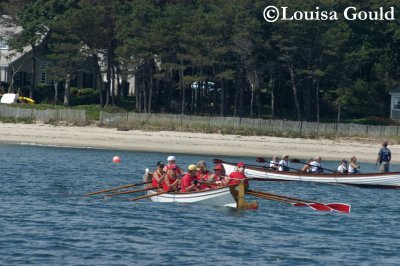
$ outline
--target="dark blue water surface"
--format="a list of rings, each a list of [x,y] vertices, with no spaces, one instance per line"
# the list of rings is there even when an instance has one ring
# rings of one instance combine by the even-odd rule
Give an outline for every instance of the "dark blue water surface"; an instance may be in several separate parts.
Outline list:
[[[302,208],[259,199],[259,209],[255,211],[240,211],[230,208],[183,204],[152,203],[148,200],[129,202],[120,197],[105,198],[101,196],[85,197],[84,193],[140,181],[145,168],[155,164],[159,160],[165,160],[169,154],[100,150],[0,145],[1,173],[0,198],[0,265],[29,264],[46,265],[267,265],[396,265],[400,264],[399,190],[369,189],[345,186],[295,182],[252,182],[251,186],[265,191],[324,202],[344,202],[352,205],[352,212],[348,214],[319,212],[308,208]],[[213,157],[177,154],[178,164],[184,167],[203,158],[211,165]],[[221,158],[227,160],[254,163],[254,158]],[[363,171],[375,171],[375,165],[362,163]],[[114,155],[119,155],[123,161],[119,164],[111,163]],[[325,167],[336,168],[336,162],[326,162]],[[392,166],[392,170],[399,170],[397,166]]]

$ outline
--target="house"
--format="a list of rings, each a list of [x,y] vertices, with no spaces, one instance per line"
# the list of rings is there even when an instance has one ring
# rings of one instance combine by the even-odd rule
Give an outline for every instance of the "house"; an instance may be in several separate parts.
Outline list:
[[[397,88],[389,92],[390,96],[391,95],[390,115],[390,119],[399,120],[400,120],[400,88]]]
[[[15,92],[20,88],[26,88],[31,86],[32,78],[32,69],[33,59],[31,47],[25,47],[21,53],[14,50],[8,45],[7,40],[11,38],[22,30],[20,26],[10,23],[10,18],[6,16],[0,16],[0,88],[4,94],[6,88],[12,83]],[[49,59],[39,50],[35,54],[35,67],[36,71],[35,80],[35,85],[53,85],[54,81],[51,72],[52,61]],[[82,65],[72,78],[70,85],[71,87],[82,88],[91,88],[96,89],[96,80],[95,71],[89,61]],[[134,76],[122,77],[120,81],[124,81],[125,86],[129,86],[128,91],[129,94],[134,94]],[[106,83],[106,67],[102,66],[103,79]]]

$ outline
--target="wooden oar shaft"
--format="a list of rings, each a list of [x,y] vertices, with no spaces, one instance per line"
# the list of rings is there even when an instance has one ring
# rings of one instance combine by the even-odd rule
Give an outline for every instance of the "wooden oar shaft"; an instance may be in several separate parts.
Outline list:
[[[121,189],[137,186],[147,184],[152,182],[150,181],[146,181],[144,182],[137,183],[131,184],[129,184],[113,188],[102,190],[97,191],[86,194],[85,196],[89,196],[99,194],[108,192]]]
[[[264,199],[277,201],[280,202],[289,204],[293,204],[294,202],[287,200],[279,198],[269,196],[265,195],[252,192],[246,192],[246,194],[257,197]]]
[[[105,195],[108,196],[113,196],[118,195],[129,194],[137,192],[141,192],[153,189],[157,189],[157,187],[149,187],[151,188],[146,188],[133,190],[118,192]]]
[[[328,169],[320,166],[316,166],[306,162],[303,162],[297,159],[292,159],[291,162],[298,163],[300,163],[305,164],[310,166],[319,168],[325,170],[326,170],[333,173],[337,173],[338,172],[330,169]]]
[[[280,195],[266,192],[251,190],[248,191],[253,192],[258,194],[262,194],[268,196],[274,197],[278,197],[282,199],[286,199],[291,201],[294,202],[314,203],[316,203],[315,201],[311,201],[302,199]]]

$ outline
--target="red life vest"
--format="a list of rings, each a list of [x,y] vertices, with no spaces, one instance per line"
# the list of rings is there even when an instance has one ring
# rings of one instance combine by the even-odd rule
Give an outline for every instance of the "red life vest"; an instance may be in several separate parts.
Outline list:
[[[172,184],[176,181],[176,177],[175,179],[168,174],[164,177],[167,178],[168,178],[169,184],[170,185]],[[167,186],[167,182],[164,181],[163,184],[163,190],[165,191],[169,191],[171,188]]]
[[[231,179],[229,183],[229,185],[239,185],[241,181],[240,179],[244,179],[247,178],[245,174],[237,171],[233,172],[228,176],[231,178]],[[248,180],[245,180],[244,183],[246,185],[248,184]]]

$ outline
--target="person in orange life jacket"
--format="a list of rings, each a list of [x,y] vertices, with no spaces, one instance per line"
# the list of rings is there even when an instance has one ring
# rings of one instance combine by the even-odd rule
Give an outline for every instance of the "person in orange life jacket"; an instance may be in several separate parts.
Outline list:
[[[206,164],[204,161],[199,161],[197,164],[197,171],[196,178],[199,182],[199,188],[202,189],[207,189],[211,188],[211,184],[213,183],[213,180],[210,180],[211,174],[207,169]]]
[[[176,163],[176,157],[174,156],[168,156],[169,157],[167,159],[168,163],[164,168],[164,172],[167,172],[168,169],[170,169],[171,165],[175,165],[177,168],[177,173],[178,175],[182,174],[182,172],[178,165]]]
[[[197,169],[197,165],[193,164],[192,164],[188,166],[188,172],[182,177],[181,184],[181,192],[188,192],[196,190],[198,190],[198,182],[196,179]]]
[[[173,165],[171,165],[169,170],[168,170],[166,175],[164,179],[163,185],[163,189],[164,191],[177,190],[179,185],[180,181],[177,177],[177,166]]]
[[[288,159],[289,157],[288,155],[284,155],[283,154],[282,159],[279,163],[279,166],[278,171],[289,171],[289,163]]]
[[[245,168],[245,163],[243,162],[238,162],[236,171],[232,172],[229,176],[227,176],[223,182],[224,185],[238,185],[240,184],[242,179],[245,179],[244,182],[245,185],[248,186],[248,181],[246,175],[244,174]]]
[[[376,162],[376,166],[378,162],[380,165],[379,171],[382,173],[389,172],[389,166],[391,159],[391,151],[386,147],[388,146],[388,142],[387,141],[383,141],[382,146],[378,153],[378,156]]]
[[[212,186],[214,188],[222,185],[225,177],[225,170],[222,164],[218,164],[214,166],[214,174],[211,175],[210,180],[214,180],[212,181],[214,182]]]
[[[157,164],[157,168],[153,171],[152,180],[152,187],[156,187],[159,188],[163,186],[163,182],[166,174],[163,169],[165,165],[164,166],[164,162],[160,161],[158,161]]]
[[[348,173],[347,162],[344,158],[341,162],[342,163],[338,166],[337,171],[338,172],[343,174]]]

